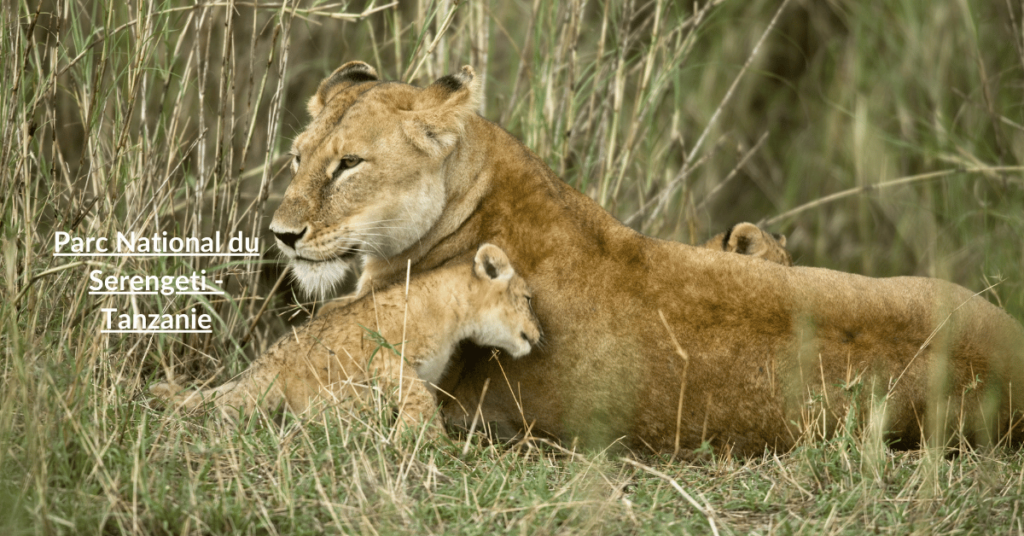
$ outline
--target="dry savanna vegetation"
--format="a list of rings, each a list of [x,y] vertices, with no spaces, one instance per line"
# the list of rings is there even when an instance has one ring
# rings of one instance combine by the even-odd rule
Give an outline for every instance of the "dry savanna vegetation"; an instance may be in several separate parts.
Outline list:
[[[374,1],[181,1],[5,0],[0,21],[0,534],[112,533],[170,534],[733,533],[1024,533],[1024,453],[1009,446],[888,450],[878,420],[849,418],[835,434],[823,437],[809,414],[804,438],[793,451],[743,458],[707,450],[703,460],[685,462],[652,452],[590,451],[533,440],[494,444],[478,433],[434,441],[395,436],[384,392],[358,408],[331,408],[307,418],[256,415],[236,430],[211,417],[164,408],[149,397],[147,385],[173,377],[184,383],[219,383],[238,373],[315,306],[291,290],[265,228],[289,179],[287,148],[306,120],[305,101],[328,72],[354,58],[376,65],[385,78],[423,84],[471,63],[486,82],[480,113],[518,136],[565,179],[629,225],[654,236],[696,244],[736,222],[751,221],[787,235],[795,262],[881,277],[912,274],[946,278],[981,293],[1020,319],[1024,308],[1024,5],[1015,0],[758,0]],[[54,255],[56,236],[109,237],[134,231],[141,236],[260,237],[260,259],[222,256],[95,257]],[[109,275],[190,275],[205,270],[225,295],[89,295],[93,270]],[[211,334],[103,334],[105,310],[187,315],[192,308],[211,317]]]

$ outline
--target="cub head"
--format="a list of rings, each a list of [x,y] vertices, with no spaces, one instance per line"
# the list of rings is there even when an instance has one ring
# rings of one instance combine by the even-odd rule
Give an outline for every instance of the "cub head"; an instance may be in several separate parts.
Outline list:
[[[737,253],[760,258],[786,266],[792,266],[792,258],[789,252],[785,249],[787,239],[784,235],[766,232],[753,224],[745,222],[735,225],[727,231],[716,235],[706,242],[703,247],[720,251]]]
[[[323,81],[307,105],[312,121],[295,139],[292,148],[294,175],[270,224],[280,250],[289,261],[296,279],[307,293],[324,295],[369,258],[392,259],[414,244],[436,223],[448,199],[443,172],[444,164],[463,134],[465,123],[478,107],[481,83],[468,65],[456,74],[442,77],[426,88],[381,81],[375,70],[363,62],[348,62]]]
[[[472,314],[477,320],[470,339],[481,346],[493,346],[503,349],[513,357],[521,357],[529,353],[532,346],[538,343],[542,335],[540,326],[532,308],[532,293],[523,278],[516,274],[503,250],[491,244],[482,244],[477,251],[474,262],[469,304]]]

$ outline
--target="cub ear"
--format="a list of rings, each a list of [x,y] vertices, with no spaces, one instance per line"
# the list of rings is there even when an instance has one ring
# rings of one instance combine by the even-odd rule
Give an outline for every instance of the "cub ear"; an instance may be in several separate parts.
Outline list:
[[[786,247],[787,239],[785,235],[778,233],[772,233],[772,235],[779,244],[780,246],[784,248]]]
[[[353,85],[365,82],[375,82],[380,80],[378,73],[369,65],[360,61],[352,61],[344,64],[321,82],[317,91],[307,104],[307,109],[312,117],[316,117],[333,95],[337,92]]]
[[[478,109],[482,94],[482,82],[475,74],[472,66],[463,66],[460,72],[442,77],[424,89],[416,96],[411,108],[413,115],[403,126],[406,134],[417,147],[429,154],[442,157],[452,148],[462,134],[466,120]]]
[[[767,234],[754,224],[745,222],[737,224],[727,232],[724,242],[724,251],[731,252],[757,257],[766,257],[770,250],[769,238]],[[786,238],[782,237],[779,241],[780,246],[784,247]]]
[[[474,274],[479,278],[484,280],[503,281],[508,281],[515,273],[505,252],[498,247],[491,244],[484,243],[480,246],[475,257],[474,264]]]
[[[724,246],[725,251],[754,256],[758,256],[764,252],[767,248],[764,237],[760,228],[750,223],[745,222],[737,224],[730,229],[726,234]]]

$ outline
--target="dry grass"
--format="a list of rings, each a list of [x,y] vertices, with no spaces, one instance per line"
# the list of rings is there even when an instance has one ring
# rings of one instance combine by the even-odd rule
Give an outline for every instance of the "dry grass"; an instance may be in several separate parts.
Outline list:
[[[390,78],[422,84],[471,62],[486,81],[481,113],[519,136],[562,176],[639,231],[693,243],[738,221],[761,221],[786,234],[797,262],[879,276],[914,274],[943,277],[979,291],[1020,318],[1024,313],[1024,114],[1019,95],[1024,82],[1024,6],[1007,1],[790,2],[717,0],[692,5],[662,0],[360,3],[286,2],[126,3],[11,0],[0,12],[0,248],[3,282],[0,286],[0,533],[55,533],[614,533],[1023,533],[1024,456],[1007,449],[898,452],[886,450],[880,426],[883,403],[823,438],[809,413],[806,438],[796,450],[746,460],[699,450],[693,463],[643,453],[585,452],[537,441],[487,446],[478,434],[432,444],[412,437],[392,441],[382,400],[357,413],[334,408],[310,420],[256,418],[239,434],[215,421],[150,407],[144,386],[169,375],[221,380],[243,369],[288,323],[302,320],[309,308],[286,287],[270,298],[281,274],[264,229],[288,178],[285,148],[305,121],[304,102],[324,75],[344,61],[362,58]],[[241,262],[233,258],[54,258],[55,231],[97,237],[132,230],[142,234],[262,236],[264,262]],[[225,297],[89,296],[88,271],[124,274],[188,274],[201,270],[224,277]],[[97,337],[104,307],[150,312],[211,311],[217,319],[212,335]]]

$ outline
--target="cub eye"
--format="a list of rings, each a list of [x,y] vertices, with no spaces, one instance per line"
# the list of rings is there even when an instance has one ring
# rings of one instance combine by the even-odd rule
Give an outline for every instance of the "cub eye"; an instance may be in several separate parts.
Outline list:
[[[532,296],[526,296],[526,299],[528,306],[531,310],[533,309],[532,304]]]
[[[301,159],[300,155],[296,154],[293,158],[292,167],[293,172],[297,172],[298,169],[301,161]]]
[[[363,159],[353,155],[345,155],[340,161],[332,175],[332,179],[338,178],[343,171],[351,169],[363,162]]]

